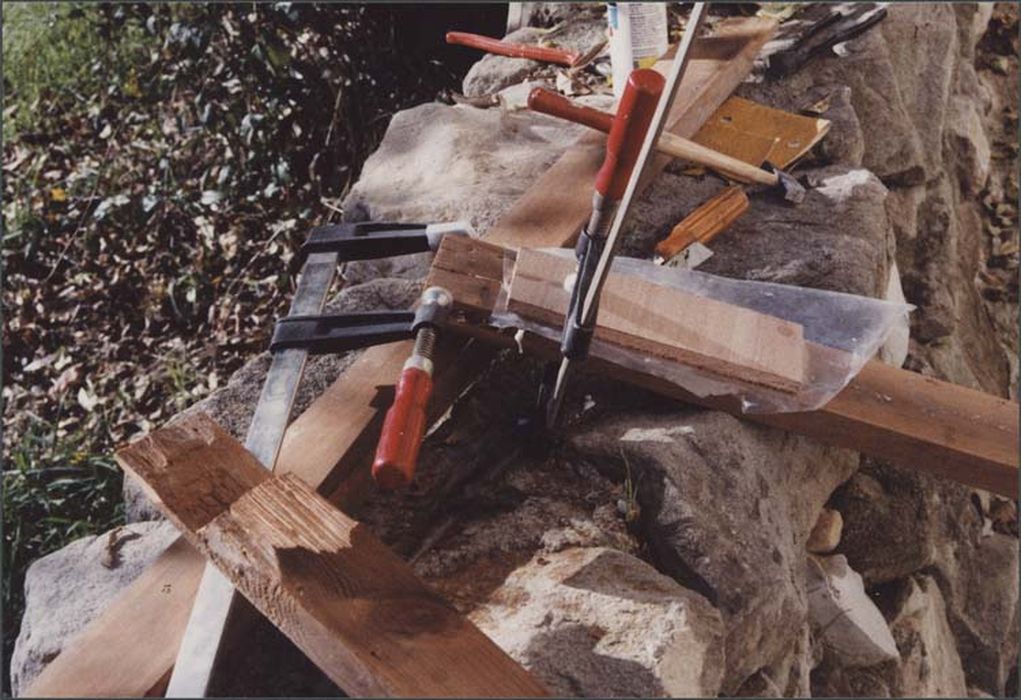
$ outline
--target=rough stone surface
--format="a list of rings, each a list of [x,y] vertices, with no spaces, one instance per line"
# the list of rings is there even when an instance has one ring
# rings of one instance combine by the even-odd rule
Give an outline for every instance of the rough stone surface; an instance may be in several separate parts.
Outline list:
[[[886,697],[994,697],[976,688],[968,688],[953,632],[948,623],[944,601],[938,586],[933,578],[923,575],[905,579],[897,583],[889,603],[890,627],[897,650],[896,662],[887,662],[865,668],[838,665],[826,658],[812,673],[812,694],[818,697],[864,695]]]
[[[963,486],[930,478],[868,459],[863,469],[833,494],[832,502],[846,518],[843,538],[838,551],[844,553],[853,568],[861,573],[869,587],[902,579],[920,570],[931,571],[943,591],[947,612],[970,685],[1001,696],[1018,652],[1017,630],[1018,610],[1018,542],[1015,536],[986,530],[978,496]]]
[[[833,489],[855,470],[858,458],[851,452],[821,446],[806,439],[750,425],[718,411],[684,410],[659,415],[619,413],[585,426],[585,430],[570,438],[575,460],[627,474],[637,486],[641,533],[649,543],[659,569],[706,596],[723,612],[726,629],[726,669],[722,693],[734,693],[749,676],[761,669],[790,665],[790,655],[808,619],[804,584],[805,544],[819,511]],[[799,678],[781,678],[769,673],[780,690],[799,683]],[[796,670],[807,675],[807,667]]]
[[[123,538],[112,569],[103,565],[104,560],[109,561],[107,533],[82,538],[34,562],[27,571],[25,582],[26,606],[19,635],[11,659],[11,693],[17,697],[49,662],[59,654],[65,643],[88,624],[178,536],[176,529],[168,523],[135,523],[122,528],[117,536]]]
[[[934,579],[924,576],[917,580],[909,579],[907,592],[898,613],[890,624],[902,658],[894,695],[906,697],[964,697],[967,692],[962,664],[952,632],[946,618],[946,610],[942,595]]]
[[[883,615],[866,593],[861,576],[850,568],[844,555],[826,557],[812,556],[807,559],[808,584],[807,588],[811,626],[826,651],[836,657],[841,668],[870,666],[897,659],[899,655],[896,643]]]
[[[556,695],[595,697],[710,697],[718,694],[723,672],[723,625],[719,612],[702,597],[628,554],[605,548],[571,548],[555,554],[537,556],[513,573],[490,601],[470,615],[475,623],[535,675]]]

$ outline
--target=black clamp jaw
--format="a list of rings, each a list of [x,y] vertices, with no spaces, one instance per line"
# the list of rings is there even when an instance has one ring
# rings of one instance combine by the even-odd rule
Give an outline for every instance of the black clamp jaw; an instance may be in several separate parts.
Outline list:
[[[277,321],[270,346],[271,353],[288,349],[302,349],[314,355],[337,353],[412,338],[421,326],[437,323],[434,306],[425,304],[416,311],[387,311],[316,315],[298,315],[288,316]],[[339,261],[375,259],[437,250],[443,235],[470,235],[470,229],[464,223],[434,224],[413,224],[374,222],[362,222],[324,226],[313,229],[301,251],[306,255],[321,253],[337,253]]]

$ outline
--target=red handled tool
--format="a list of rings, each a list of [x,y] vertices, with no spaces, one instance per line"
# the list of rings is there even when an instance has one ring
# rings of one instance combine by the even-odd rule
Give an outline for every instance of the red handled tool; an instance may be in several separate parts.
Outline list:
[[[432,390],[433,358],[437,335],[437,327],[449,313],[452,305],[452,295],[442,287],[430,287],[423,292],[412,328],[415,333],[415,344],[412,354],[405,363],[397,383],[393,404],[386,414],[372,467],[372,477],[382,489],[395,489],[407,485],[413,478],[419,451],[427,426],[427,406]]]
[[[664,86],[664,78],[652,69],[639,69],[631,73],[609,130],[604,161],[597,174],[590,219],[579,236],[575,251],[579,266],[563,331],[561,351],[564,358],[579,360],[587,356],[594,329],[594,313],[589,322],[583,316],[581,303],[594,279],[597,266],[602,257],[608,234],[621,198],[624,194]],[[556,389],[564,383],[558,372],[558,363],[547,365],[538,400],[539,405],[546,410],[546,425],[551,428],[563,394]]]
[[[804,195],[804,188],[790,175],[783,171],[775,169],[764,169],[679,136],[663,131],[655,147],[659,152],[717,170],[734,179],[777,187],[781,189],[785,199],[795,203],[800,202]],[[534,111],[565,119],[606,133],[611,131],[615,115],[588,107],[577,105],[558,93],[537,86],[529,94],[528,107]]]
[[[481,35],[464,32],[452,31],[446,33],[446,43],[460,45],[481,50],[494,54],[517,58],[522,58],[572,67],[580,61],[582,55],[561,49],[509,42]]]
[[[547,429],[555,429],[571,364],[588,356],[599,308],[599,298],[615,254],[622,226],[633,202],[644,169],[660,138],[670,105],[674,99],[687,64],[693,40],[706,14],[706,2],[696,2],[693,8],[667,80],[650,70],[633,72],[629,78],[608,138],[606,159],[597,177],[592,218],[580,237],[578,247],[579,266],[562,334],[560,367],[548,366],[540,393]],[[606,217],[605,200],[615,201],[610,209],[612,216]]]

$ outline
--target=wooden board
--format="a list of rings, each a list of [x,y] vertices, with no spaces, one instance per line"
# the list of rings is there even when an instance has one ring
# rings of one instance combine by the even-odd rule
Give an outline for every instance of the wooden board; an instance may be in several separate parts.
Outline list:
[[[595,338],[634,350],[645,356],[662,358],[707,371],[722,379],[763,386],[793,393],[803,387],[805,370],[805,346],[802,326],[739,307],[661,286],[634,276],[610,274],[601,295]],[[570,299],[564,280],[576,271],[577,263],[573,256],[567,257],[530,249],[518,251],[508,298],[508,309],[522,316],[553,327],[562,327]]]
[[[275,624],[335,682],[354,696],[545,696],[545,690],[520,666],[442,598],[420,581],[408,566],[360,524],[341,513],[296,475],[270,475],[250,453],[205,414],[194,414],[156,431],[117,453],[117,463],[140,479],[157,505],[263,614]]]
[[[172,553],[168,550],[57,656],[25,691],[27,697],[134,697],[161,692],[169,676],[187,620],[167,616],[160,625],[161,635],[152,635],[153,628],[134,624],[146,615],[161,615],[166,585],[193,598],[203,560],[192,551],[193,571],[186,565],[158,569]],[[369,473],[372,452],[398,370],[411,351],[411,343],[395,343],[366,350],[323,396],[288,428],[276,469],[298,474],[346,511],[355,507],[371,484]],[[593,182],[602,161],[604,136],[588,133],[563,155],[487,233],[487,238],[506,245],[559,246],[571,243],[590,213]],[[776,29],[775,22],[743,17],[718,24],[719,40],[698,40],[707,49],[691,60],[672,113],[671,132],[690,138],[750,72],[754,59]],[[430,408],[442,414],[478,374],[473,369],[493,357],[488,345],[457,346],[449,357],[459,358],[466,352],[470,359],[449,363],[446,358],[436,362],[437,372]],[[645,185],[671,160],[664,155],[652,162]],[[133,607],[119,604],[130,596]]]
[[[1017,403],[871,360],[843,390],[820,410],[798,413],[744,414],[735,398],[701,398],[663,379],[592,357],[581,367],[679,400],[729,412],[741,418],[806,435],[837,446],[850,448],[911,468],[1016,499],[1018,495],[1019,420]],[[452,328],[478,339],[503,347],[520,347],[526,352],[549,360],[559,356],[559,343],[529,333],[520,338],[479,324],[492,311],[503,277],[492,273],[512,252],[482,241],[461,242],[450,238],[441,245],[427,283],[440,280],[454,295],[457,312]],[[473,259],[480,262],[488,254],[494,262],[477,264],[468,270],[459,264],[463,246],[471,246]],[[807,342],[808,353],[835,351]]]
[[[799,115],[769,107],[735,96],[728,99],[699,130],[693,139],[697,143],[760,167],[766,160],[782,169],[787,168],[802,157],[826,135],[832,123],[824,119]]]

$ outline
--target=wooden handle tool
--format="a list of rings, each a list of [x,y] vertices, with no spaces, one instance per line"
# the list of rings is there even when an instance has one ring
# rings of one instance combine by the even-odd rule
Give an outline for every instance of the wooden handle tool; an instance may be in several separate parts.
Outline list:
[[[749,199],[740,186],[732,186],[725,189],[699,206],[674,227],[668,237],[658,243],[655,248],[656,256],[655,261],[660,264],[664,264],[682,252],[695,242],[707,244],[727,228],[749,208]]]
[[[713,150],[689,140],[664,131],[657,143],[657,150],[665,154],[719,170],[737,180],[774,186],[778,184],[778,177],[776,173],[765,170],[740,160]],[[605,132],[609,132],[614,115],[591,108],[574,104],[558,93],[537,87],[532,90],[529,96],[528,105],[530,109],[578,123]]]
[[[423,292],[413,327],[416,335],[413,352],[404,365],[396,386],[394,402],[386,414],[372,467],[372,476],[379,487],[386,489],[396,489],[407,485],[413,479],[420,449],[427,427],[427,407],[432,391],[433,359],[437,335],[437,325],[448,315],[453,303],[451,293],[441,287],[430,287]]]
[[[451,31],[446,33],[446,43],[460,45],[485,51],[494,54],[517,58],[522,58],[572,67],[582,59],[581,55],[561,49],[509,42],[481,35],[465,32]]]

